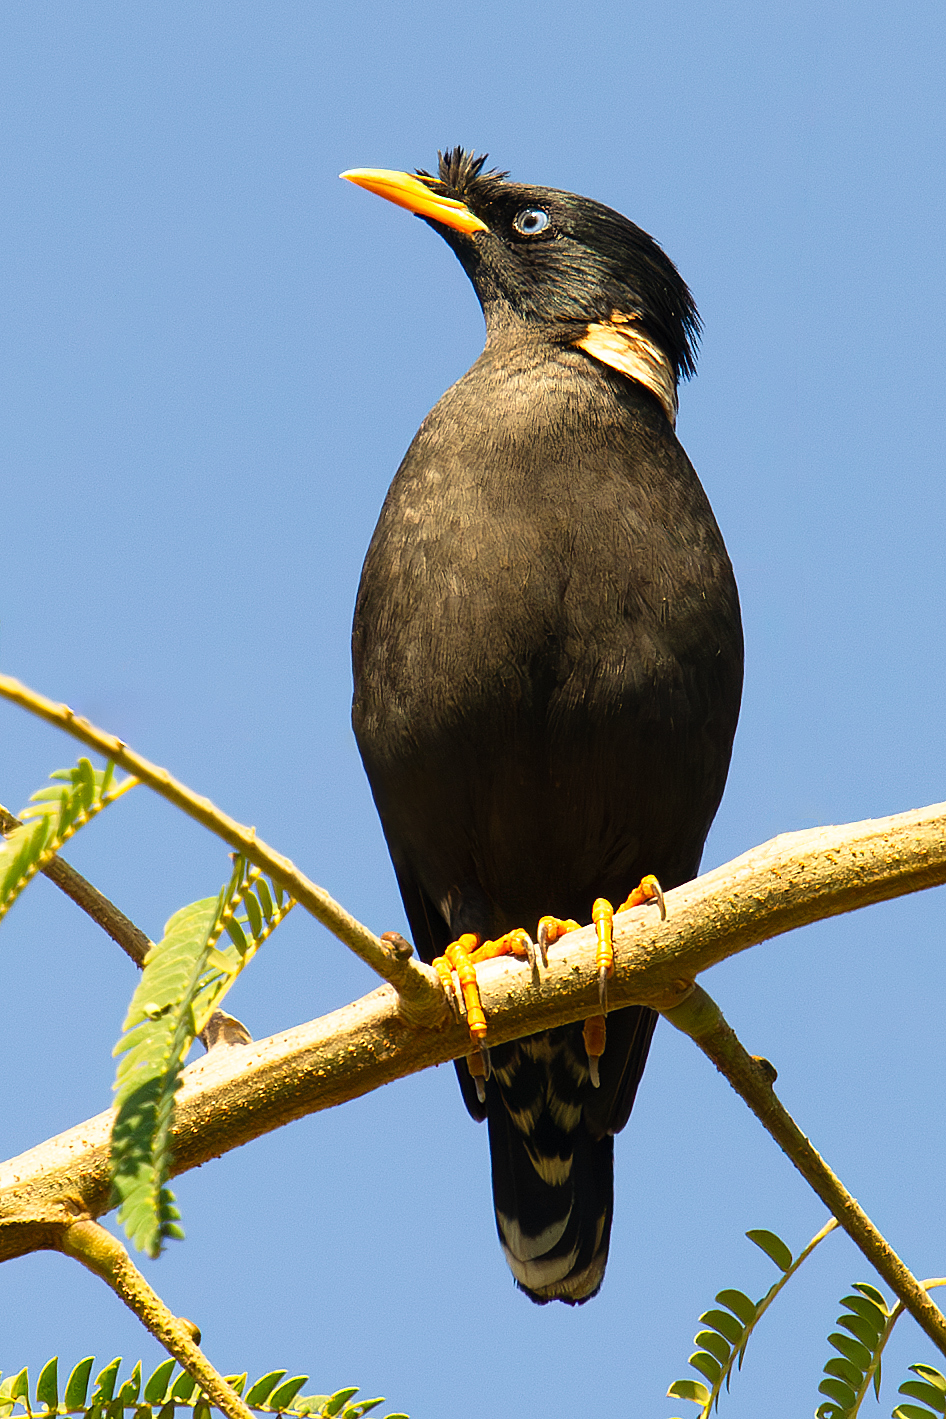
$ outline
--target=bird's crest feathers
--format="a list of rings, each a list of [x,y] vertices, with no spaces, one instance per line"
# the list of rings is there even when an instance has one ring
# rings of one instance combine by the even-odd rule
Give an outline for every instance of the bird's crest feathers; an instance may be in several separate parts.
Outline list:
[[[434,176],[424,169],[417,169],[417,175],[430,184],[447,187],[452,194],[462,199],[506,180],[509,176],[508,172],[497,169],[483,170],[489,154],[476,155],[474,151],[457,147],[438,152],[438,176]]]

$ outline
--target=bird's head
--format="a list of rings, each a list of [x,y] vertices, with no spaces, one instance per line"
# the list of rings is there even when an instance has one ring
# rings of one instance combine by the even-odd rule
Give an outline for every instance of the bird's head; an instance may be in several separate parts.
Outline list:
[[[457,147],[440,154],[438,175],[354,168],[341,176],[417,214],[435,228],[454,250],[477,292],[490,330],[516,321],[539,326],[548,338],[585,349],[588,353],[639,380],[641,363],[653,371],[641,380],[656,392],[672,420],[676,410],[676,381],[693,373],[700,323],[692,295],[670,259],[648,234],[617,212],[596,201],[564,191],[512,182],[504,172],[485,169],[485,159]]]

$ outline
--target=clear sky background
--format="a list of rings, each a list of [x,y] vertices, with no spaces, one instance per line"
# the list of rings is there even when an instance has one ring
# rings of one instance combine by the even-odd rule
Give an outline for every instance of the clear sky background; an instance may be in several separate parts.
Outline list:
[[[946,16],[940,0],[898,6],[849,0],[796,3],[429,3],[19,3],[7,0],[0,29],[3,669],[92,718],[249,823],[378,931],[406,925],[349,726],[349,624],[361,563],[385,490],[423,414],[480,352],[480,309],[454,256],[424,224],[336,179],[347,166],[429,167],[442,145],[473,145],[520,179],[578,191],[615,206],[657,237],[689,281],[706,324],[699,375],[682,393],[679,431],[711,498],[738,573],[747,635],[747,684],[730,781],[703,863],[710,868],[781,831],[883,815],[944,798],[944,484]],[[630,1125],[616,1143],[616,1219],[605,1290],[586,1308],[534,1307],[514,1289],[493,1232],[485,1132],[466,1116],[449,1066],[287,1128],[177,1181],[187,1239],[144,1268],[172,1307],[200,1323],[209,1357],[224,1370],[309,1372],[316,1391],[356,1383],[418,1419],[594,1413],[665,1418],[694,1408],[662,1396],[685,1366],[698,1316],[722,1285],[761,1295],[775,1272],[741,1233],[767,1225],[798,1250],[825,1220],[824,1209],[693,1045],[662,1025]],[[946,1273],[943,893],[933,892],[799,932],[742,955],[704,977],[747,1046],[777,1064],[780,1095],[859,1200],[921,1277]],[[109,1105],[115,1041],[136,974],[115,946],[43,880],[16,906],[0,935],[3,1154],[13,1155]],[[80,836],[66,854],[153,937],[178,906],[216,891],[229,870],[223,846],[139,789]],[[0,1369],[159,1353],[121,1304],[78,1265],[49,1253],[0,1267]],[[810,1414],[840,1295],[872,1273],[844,1237],[832,1237],[761,1328],[723,1414]],[[374,988],[369,972],[297,911],[230,998],[257,1038],[325,1012]],[[0,705],[0,799],[14,809],[78,751],[62,736]],[[907,1320],[889,1350],[891,1375],[935,1353]]]

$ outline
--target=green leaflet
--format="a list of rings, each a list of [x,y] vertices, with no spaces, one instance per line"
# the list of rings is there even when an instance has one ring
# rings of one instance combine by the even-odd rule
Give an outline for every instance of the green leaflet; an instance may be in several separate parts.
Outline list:
[[[89,1381],[94,1362],[94,1357],[90,1356],[85,1358],[76,1365],[70,1375],[66,1385],[63,1403],[63,1408],[67,1411],[78,1411],[85,1407]]]
[[[746,1232],[746,1237],[762,1250],[782,1272],[787,1272],[792,1264],[792,1254],[783,1241],[773,1232],[763,1229],[754,1229]]]
[[[79,1362],[71,1372],[61,1402],[58,1393],[58,1361],[55,1356],[43,1367],[32,1394],[27,1368],[0,1383],[0,1416],[42,1415],[81,1415],[89,1419],[121,1419],[127,1410],[129,1419],[159,1419],[155,1409],[167,1419],[174,1419],[176,1409],[191,1411],[195,1419],[209,1411],[208,1401],[191,1376],[182,1370],[172,1379],[177,1364],[172,1358],[161,1363],[147,1380],[142,1379],[141,1361],[136,1364],[128,1378],[118,1386],[121,1357],[114,1359],[99,1374],[90,1395],[89,1382],[95,1360],[90,1356]],[[309,1377],[297,1376],[279,1383],[288,1372],[284,1369],[270,1371],[251,1385],[244,1400],[250,1408],[261,1414],[285,1414],[307,1419],[359,1419],[384,1402],[383,1398],[354,1401],[358,1387],[345,1387],[330,1394],[299,1394]],[[239,1393],[244,1390],[247,1376],[227,1376],[227,1381]],[[404,1413],[389,1414],[386,1419],[409,1419]]]
[[[151,947],[123,1026],[123,1034],[113,1052],[119,1058],[115,1084],[117,1113],[112,1135],[112,1174],[119,1219],[133,1245],[153,1257],[159,1254],[166,1239],[182,1236],[177,1208],[167,1182],[171,1167],[170,1137],[176,1093],[187,1052],[234,981],[295,903],[277,887],[260,892],[261,874],[238,856],[230,880],[216,897],[203,899],[179,910],[168,920],[162,940]],[[226,931],[233,943],[222,949],[217,944]],[[241,922],[236,913],[252,899],[252,905]]]
[[[36,1396],[37,1402],[42,1404],[50,1411],[55,1411],[58,1407],[59,1400],[58,1393],[58,1358],[54,1357],[43,1367],[36,1384]]]
[[[117,784],[113,780],[114,764],[109,762],[103,771],[95,771],[88,758],[81,758],[74,768],[54,771],[50,776],[52,783],[31,796],[30,802],[20,814],[22,825],[0,840],[0,920],[32,879],[52,858],[63,844],[96,815],[138,782],[130,777]]]

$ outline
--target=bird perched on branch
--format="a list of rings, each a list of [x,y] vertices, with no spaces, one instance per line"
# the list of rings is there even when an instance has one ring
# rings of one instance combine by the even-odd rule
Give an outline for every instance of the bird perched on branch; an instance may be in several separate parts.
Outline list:
[[[437,176],[361,168],[342,175],[421,216],[452,247],[480,299],[486,322],[485,351],[425,419],[398,469],[367,554],[353,619],[354,727],[419,955],[470,974],[487,942],[521,953],[541,916],[554,912],[551,937],[618,899],[643,878],[639,901],[693,878],[725,783],[742,689],[742,633],[733,571],[707,498],[674,432],[678,380],[692,374],[699,320],[691,295],[670,259],[645,232],[605,205],[567,192],[515,183],[458,147],[441,155]],[[473,1118],[488,1120],[495,1210],[500,1242],[517,1283],[535,1302],[581,1303],[597,1293],[604,1275],[613,1208],[613,1136],[628,1122],[657,1015],[638,1006],[609,1014],[604,1050],[579,1023],[491,1049],[491,1072],[478,1065],[489,1024],[476,1029],[470,997],[471,1067],[457,1061],[461,1090]]]

